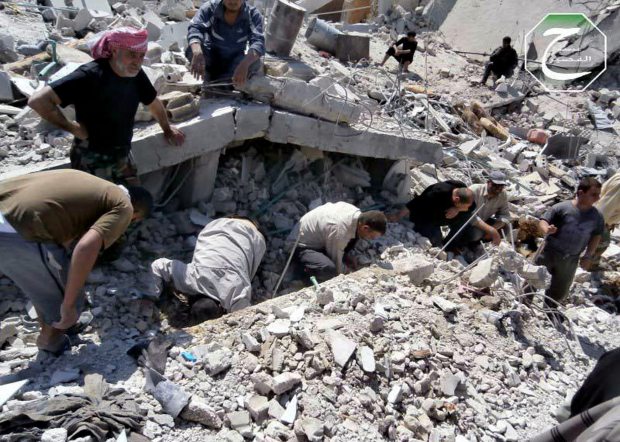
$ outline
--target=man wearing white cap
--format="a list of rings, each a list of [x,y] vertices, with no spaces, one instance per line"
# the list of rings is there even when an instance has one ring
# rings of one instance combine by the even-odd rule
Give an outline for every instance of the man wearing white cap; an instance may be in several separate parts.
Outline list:
[[[499,232],[510,220],[510,215],[508,205],[508,198],[504,188],[507,184],[505,173],[498,171],[492,171],[489,175],[486,183],[476,184],[469,187],[474,195],[475,206],[468,212],[461,215],[462,221],[452,226],[448,239],[453,236],[470,216],[471,212],[479,208],[477,216],[470,225],[464,228],[451,244],[451,248],[456,249],[464,247],[480,241],[491,241],[497,246],[501,241],[501,236]]]

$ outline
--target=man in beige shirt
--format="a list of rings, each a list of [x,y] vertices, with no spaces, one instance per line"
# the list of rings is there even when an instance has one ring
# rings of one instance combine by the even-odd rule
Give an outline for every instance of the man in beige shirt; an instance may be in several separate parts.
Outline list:
[[[357,207],[345,202],[327,203],[312,210],[302,217],[289,236],[289,242],[293,242],[299,237],[298,245],[295,252],[295,257],[307,277],[314,276],[321,282],[328,280],[344,272],[343,258],[354,246],[357,239],[373,240],[383,235],[386,230],[387,220],[384,214],[378,211],[361,212]],[[356,266],[353,261],[349,261],[352,267]]]
[[[603,184],[601,192],[601,198],[595,205],[605,220],[605,228],[602,235],[601,240],[592,258],[592,269],[597,270],[600,265],[600,261],[603,254],[609,246],[611,241],[611,233],[620,223],[620,172],[619,171]]]
[[[475,205],[467,212],[460,216],[460,220],[451,227],[450,233],[447,239],[451,238],[471,216],[471,211],[479,209],[476,217],[469,226],[465,227],[454,240],[450,247],[454,249],[459,249],[481,241],[491,241],[498,246],[502,239],[499,231],[510,222],[510,215],[508,205],[508,199],[505,189],[507,183],[505,174],[499,171],[492,171],[489,175],[487,182],[470,186],[469,188],[473,193]]]
[[[37,341],[37,347],[57,354],[66,348],[68,340],[64,332],[77,322],[82,302],[81,290],[101,250],[109,247],[124,233],[130,222],[147,216],[152,205],[152,198],[145,189],[131,187],[127,189],[81,171],[71,170],[60,170],[35,173],[0,182],[0,272],[12,280],[15,284],[32,302],[39,317],[41,332]],[[75,243],[71,256],[67,249]]]

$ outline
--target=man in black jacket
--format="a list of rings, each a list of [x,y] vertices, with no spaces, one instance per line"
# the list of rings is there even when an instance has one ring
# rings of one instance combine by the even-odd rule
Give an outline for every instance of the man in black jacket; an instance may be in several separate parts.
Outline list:
[[[505,76],[507,78],[512,76],[516,67],[518,64],[518,56],[516,51],[511,45],[511,38],[507,36],[504,37],[502,46],[494,50],[490,57],[490,61],[486,64],[484,73],[481,84],[485,85],[491,72],[497,77]]]

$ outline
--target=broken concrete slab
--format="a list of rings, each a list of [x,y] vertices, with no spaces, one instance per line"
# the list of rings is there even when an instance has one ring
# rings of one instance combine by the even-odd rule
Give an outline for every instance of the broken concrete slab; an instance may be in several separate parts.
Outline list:
[[[469,281],[472,286],[479,288],[486,288],[492,285],[496,280],[498,276],[498,269],[494,262],[494,258],[487,258],[487,259],[480,261],[472,271],[469,278]]]
[[[432,140],[414,137],[406,138],[399,136],[376,131],[372,129],[346,127],[304,116],[277,110],[273,112],[270,126],[266,136],[269,141],[287,144],[294,144],[311,147],[327,151],[378,158],[397,159],[410,159],[425,163],[440,164],[443,158],[442,145]]]
[[[298,373],[290,372],[286,372],[278,375],[273,378],[273,384],[271,388],[276,395],[280,395],[294,388],[294,387],[302,382],[302,376]]]
[[[0,386],[0,408],[9,400],[25,385],[30,381],[28,379],[19,381],[3,385]]]
[[[267,105],[255,104],[250,104],[248,105],[238,107],[234,115],[235,121],[235,129],[234,140],[239,141],[264,137],[269,127],[271,112],[271,107]]]
[[[369,373],[375,372],[376,368],[375,358],[373,350],[367,346],[362,346],[359,351],[359,361],[360,359],[362,369],[366,372]]]
[[[0,71],[0,102],[5,102],[14,100],[14,96],[12,88],[12,83],[9,74],[3,71]]]
[[[407,258],[396,261],[392,264],[395,271],[402,274],[407,274],[413,284],[421,284],[426,279],[431,276],[434,270],[434,264],[422,254],[416,254]]]
[[[329,343],[335,363],[342,368],[345,366],[355,351],[357,344],[353,341],[337,331],[330,330],[327,335],[327,339]]]
[[[343,62],[356,62],[363,59],[370,60],[370,35],[356,32],[351,32],[344,34],[338,34],[336,42],[336,58]]]
[[[351,102],[324,94],[319,87],[312,85],[300,80],[293,79],[271,78],[263,76],[253,76],[243,87],[243,91],[259,101],[270,104],[274,107],[320,118],[329,121],[340,123],[355,123],[361,115],[361,107]]]

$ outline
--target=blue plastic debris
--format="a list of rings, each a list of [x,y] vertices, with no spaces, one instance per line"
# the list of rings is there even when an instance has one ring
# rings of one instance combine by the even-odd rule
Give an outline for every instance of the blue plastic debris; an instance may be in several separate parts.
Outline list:
[[[181,353],[181,355],[186,361],[191,362],[196,362],[197,360],[196,356],[194,355],[190,352],[185,351]]]

